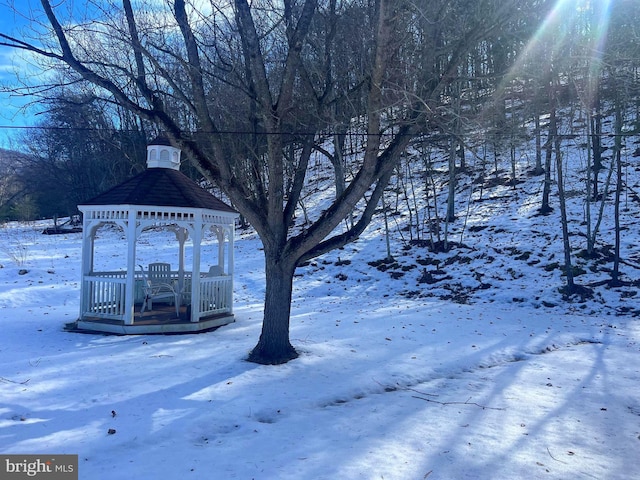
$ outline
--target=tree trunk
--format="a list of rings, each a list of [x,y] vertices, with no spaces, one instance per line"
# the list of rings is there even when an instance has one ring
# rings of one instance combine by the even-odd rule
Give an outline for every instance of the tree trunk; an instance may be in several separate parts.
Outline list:
[[[553,137],[558,133],[554,131],[555,121],[555,108],[552,108],[551,113],[549,129],[549,137],[547,141],[545,156],[544,178],[542,199],[542,203],[539,212],[544,215],[548,214],[553,211],[552,207],[550,205],[551,179],[551,169]]]
[[[602,131],[602,119],[599,90],[597,91],[595,101],[594,99],[595,114],[591,118],[591,140],[593,155],[593,175],[592,198],[593,201],[597,200],[599,195],[599,171],[603,168],[602,161],[602,147],[601,143]]]
[[[618,89],[615,89],[615,140],[614,159],[616,167],[616,173],[617,177],[614,210],[615,239],[614,248],[614,258],[611,276],[610,286],[620,286],[622,283],[620,279],[620,255],[621,239],[620,216],[620,204],[623,185],[623,177],[621,156],[622,144],[623,117],[622,106],[619,98]]]
[[[515,139],[511,139],[510,149],[511,171],[511,180],[512,186],[515,191],[517,183],[517,179],[516,150]]]
[[[586,227],[586,234],[587,244],[586,249],[589,256],[593,255],[595,238],[592,238],[591,227],[591,201],[597,197],[596,193],[593,197],[591,194],[593,188],[597,188],[597,182],[591,183],[592,179],[593,165],[592,161],[595,153],[595,144],[590,145],[589,142],[593,137],[592,132],[592,113],[590,109],[587,109],[587,133],[588,137],[587,144],[586,186],[586,203],[585,207]]]
[[[565,263],[564,268],[567,281],[567,292],[572,294],[575,289],[573,270],[571,259],[571,247],[569,237],[568,224],[568,220],[566,208],[566,201],[563,182],[563,167],[560,136],[556,135],[554,140],[555,146],[557,176],[559,209],[560,207],[564,255]]]
[[[346,136],[344,133],[338,133],[333,136],[334,153],[333,157],[329,157],[334,169],[334,174],[336,190],[336,198],[339,198],[343,194],[346,187],[345,184],[345,180],[344,155],[343,155]]]
[[[446,218],[447,222],[454,222],[456,218],[455,213],[455,198],[456,176],[456,161],[455,163],[457,140],[453,134],[450,138],[449,159],[449,182],[448,187],[447,210]]]
[[[540,213],[543,215],[549,214],[553,210],[550,205],[551,177],[551,165],[553,149],[553,142],[558,133],[556,111],[556,100],[553,83],[553,80],[550,80],[549,87],[549,104],[550,112],[547,141],[545,147],[545,174],[543,187],[542,202],[540,209]]]
[[[267,253],[269,248],[265,247],[265,266],[266,288],[264,307],[264,314],[261,334],[258,342],[249,355],[248,360],[255,363],[276,365],[285,363],[295,358],[299,355],[289,341],[289,328],[293,281],[293,275],[295,271],[295,264],[289,260],[284,260],[277,255]]]
[[[542,164],[542,153],[541,134],[540,115],[541,105],[540,107],[541,100],[538,86],[536,84],[533,104],[534,108],[534,115],[533,113],[534,121],[535,147],[535,165],[533,174],[537,176],[545,172]]]
[[[392,261],[393,257],[391,252],[390,233],[388,221],[388,217],[387,208],[383,194],[381,198],[385,230],[386,252],[386,261]]]
[[[620,259],[621,237],[620,214],[620,210],[621,192],[623,187],[622,176],[621,147],[620,133],[616,138],[616,150],[615,154],[616,170],[617,175],[614,212],[615,237],[614,250],[614,259],[610,285],[613,286],[620,286],[622,283],[620,279]]]

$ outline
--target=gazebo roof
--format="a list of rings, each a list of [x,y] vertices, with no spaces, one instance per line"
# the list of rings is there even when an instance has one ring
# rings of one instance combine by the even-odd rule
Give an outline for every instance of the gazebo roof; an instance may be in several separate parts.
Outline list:
[[[234,209],[205,190],[192,180],[179,171],[167,168],[148,168],[147,170],[93,198],[80,204],[89,206],[104,205],[134,205],[191,208],[199,208],[236,213]]]

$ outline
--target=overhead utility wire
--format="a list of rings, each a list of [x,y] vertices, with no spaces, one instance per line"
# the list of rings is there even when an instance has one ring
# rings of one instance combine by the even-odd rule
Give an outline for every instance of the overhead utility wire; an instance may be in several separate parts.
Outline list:
[[[335,135],[358,136],[366,137],[371,136],[391,137],[404,135],[401,133],[384,131],[377,133],[355,132],[336,132],[324,131],[314,132],[296,131],[270,132],[231,130],[223,130],[221,131],[212,131],[182,132],[189,133],[227,135],[253,135],[264,136],[277,135],[308,136],[321,134],[326,135]],[[141,131],[128,129],[124,130],[87,127],[63,127],[41,126],[32,126],[0,125],[0,130],[45,130],[68,131],[111,131],[114,133],[138,133]],[[639,136],[640,132],[625,132],[618,134],[612,133],[586,134],[556,134],[552,136],[567,139],[578,138],[587,136],[590,137],[596,136],[614,138],[618,136],[623,137],[632,137]],[[485,133],[481,136],[488,137],[507,137],[509,136],[499,132],[497,133]],[[438,133],[433,135],[440,137],[449,137],[454,134]],[[470,133],[473,136],[478,134]],[[425,131],[425,135],[429,133]]]

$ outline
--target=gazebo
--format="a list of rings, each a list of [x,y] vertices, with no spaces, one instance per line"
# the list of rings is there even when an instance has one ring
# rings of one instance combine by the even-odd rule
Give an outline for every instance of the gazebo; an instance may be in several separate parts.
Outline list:
[[[121,334],[177,333],[199,332],[233,322],[233,284],[234,262],[233,252],[235,224],[238,214],[235,210],[205,190],[179,171],[181,151],[163,137],[158,137],[147,146],[147,169],[138,175],[78,206],[83,215],[83,241],[82,246],[80,315],[75,325],[76,329]],[[106,225],[114,225],[123,230],[126,241],[126,270],[97,271],[94,267],[95,259],[96,231]],[[146,231],[150,236],[159,229],[168,230],[175,234],[175,262],[142,265],[135,255],[140,235]],[[212,231],[217,241],[217,256],[202,259],[202,242],[207,231]],[[190,237],[192,245],[191,264],[185,266],[185,245]],[[201,261],[213,260],[213,264],[202,266]]]

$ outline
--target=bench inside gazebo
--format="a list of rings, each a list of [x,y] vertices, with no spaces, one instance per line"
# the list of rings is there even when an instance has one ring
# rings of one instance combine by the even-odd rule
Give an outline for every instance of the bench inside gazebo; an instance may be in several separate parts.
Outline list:
[[[202,188],[179,171],[180,150],[172,146],[166,138],[159,137],[148,146],[146,171],[78,206],[83,215],[82,273],[80,316],[73,327],[79,330],[123,334],[178,333],[200,332],[233,322],[233,243],[238,212]],[[126,269],[96,269],[95,255],[98,230],[107,225],[115,225],[123,231],[126,241]],[[146,263],[137,256],[139,239],[144,232],[151,244],[156,231],[171,231],[175,239],[175,261],[160,260]],[[211,232],[217,241],[217,255],[203,256],[203,240]],[[185,245],[190,238],[190,265],[185,265]]]

